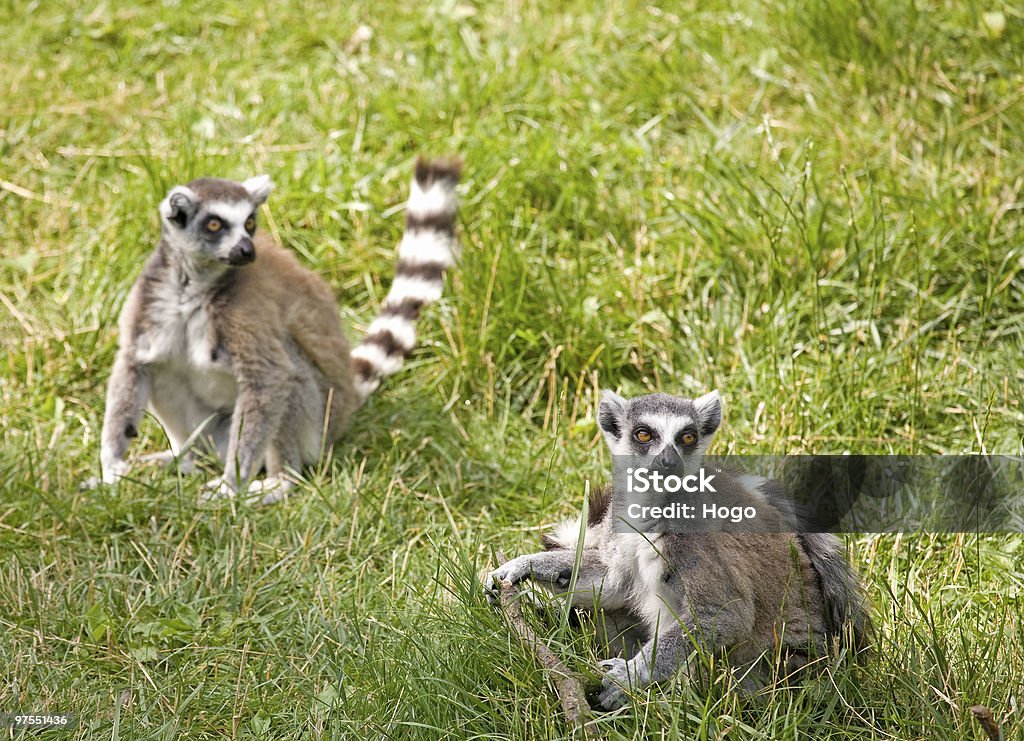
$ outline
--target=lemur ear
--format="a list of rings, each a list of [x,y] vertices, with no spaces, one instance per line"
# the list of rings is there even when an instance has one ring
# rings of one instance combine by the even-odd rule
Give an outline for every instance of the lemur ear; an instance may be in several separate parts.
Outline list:
[[[720,425],[722,417],[722,405],[720,395],[716,389],[692,401],[699,417],[701,435],[710,436],[717,430]]]
[[[628,402],[624,398],[609,390],[602,390],[602,396],[599,404],[598,419],[601,429],[609,439],[617,441],[621,437],[624,424],[624,419]]]
[[[242,184],[245,189],[249,194],[255,205],[261,205],[267,200],[273,188],[273,184],[269,176],[265,175],[260,175],[245,180]]]
[[[176,186],[160,204],[159,209],[162,217],[180,228],[184,228],[195,213],[196,207],[196,194],[186,186]]]

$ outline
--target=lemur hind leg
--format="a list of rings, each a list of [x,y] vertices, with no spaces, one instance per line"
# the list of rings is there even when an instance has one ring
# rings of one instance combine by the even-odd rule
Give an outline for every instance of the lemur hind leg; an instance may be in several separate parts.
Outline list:
[[[641,618],[627,609],[599,609],[592,611],[596,632],[598,655],[610,658],[619,657],[631,658],[641,650],[649,638],[647,630]]]
[[[295,479],[305,467],[314,465],[321,460],[326,449],[333,441],[330,437],[330,419],[327,407],[329,398],[333,403],[334,394],[321,373],[300,353],[296,352],[293,359],[297,372],[290,389],[289,413],[282,417],[280,425],[266,453],[266,479],[251,482],[248,489],[250,495],[261,494],[261,504],[270,504],[283,500],[294,486]]]
[[[696,650],[714,651],[716,647],[733,645],[744,636],[749,635],[753,604],[741,598],[725,604],[701,603],[692,611],[684,594],[674,607],[674,614],[632,659],[614,658],[601,662],[600,667],[605,674],[599,702],[606,709],[616,709],[626,702],[626,687],[641,689],[672,677],[682,669],[691,677],[694,669],[690,659]]]

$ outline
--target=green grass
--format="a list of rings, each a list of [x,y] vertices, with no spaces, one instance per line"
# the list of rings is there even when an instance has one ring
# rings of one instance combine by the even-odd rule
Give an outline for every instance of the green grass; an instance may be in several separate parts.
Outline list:
[[[758,1],[679,3],[671,11],[631,2],[277,3],[30,3],[0,0],[0,366],[0,629],[0,711],[76,712],[79,738],[565,738],[553,689],[475,586],[497,549],[513,554],[536,548],[542,527],[575,510],[609,465],[593,420],[598,387],[695,394],[717,386],[727,405],[715,452],[1021,453],[1024,374],[1024,14],[1012,4]],[[361,411],[351,433],[285,506],[197,506],[202,479],[151,470],[107,493],[79,490],[97,470],[104,387],[115,348],[117,311],[155,238],[157,202],[173,184],[204,174],[240,178],[267,171],[277,183],[264,223],[332,284],[353,337],[364,329],[389,284],[407,180],[416,153],[460,152],[467,164],[461,224],[464,252],[442,305],[427,312],[415,360]],[[663,686],[597,723],[602,734],[630,738],[983,738],[967,708],[986,703],[1019,734],[1024,674],[1024,536],[903,535],[851,537],[850,554],[866,577],[880,629],[872,662],[748,703],[722,687]],[[537,626],[580,672],[595,662],[585,636],[555,622]],[[165,447],[159,426],[148,420],[136,450]],[[352,41],[360,23],[374,31],[368,43]]]

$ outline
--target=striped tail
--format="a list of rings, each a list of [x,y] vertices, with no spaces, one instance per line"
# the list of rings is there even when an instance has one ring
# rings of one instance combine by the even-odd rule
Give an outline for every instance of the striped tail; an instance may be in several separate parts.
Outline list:
[[[379,314],[369,327],[365,339],[352,350],[352,365],[355,377],[355,390],[364,400],[377,389],[383,379],[397,372],[416,344],[416,322],[423,307],[440,299],[442,295],[444,272],[454,264],[458,248],[455,231],[457,205],[455,191],[461,172],[461,163],[455,160],[426,161],[421,158],[417,162],[407,207],[405,232],[400,243],[394,281]]]

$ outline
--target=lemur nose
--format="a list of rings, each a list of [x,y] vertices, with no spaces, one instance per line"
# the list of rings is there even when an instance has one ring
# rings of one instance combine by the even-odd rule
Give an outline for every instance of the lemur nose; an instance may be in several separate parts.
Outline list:
[[[656,464],[661,470],[669,470],[678,467],[681,462],[680,456],[672,445],[668,443],[658,456]]]
[[[255,249],[253,243],[248,237],[242,237],[232,249],[229,256],[229,261],[234,265],[240,265],[252,262],[255,258]]]

